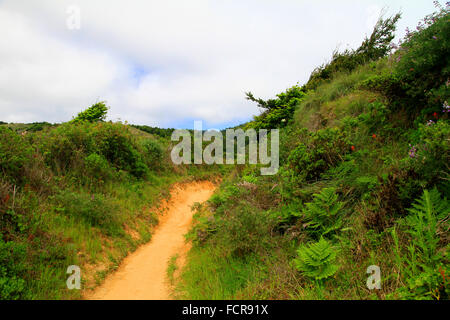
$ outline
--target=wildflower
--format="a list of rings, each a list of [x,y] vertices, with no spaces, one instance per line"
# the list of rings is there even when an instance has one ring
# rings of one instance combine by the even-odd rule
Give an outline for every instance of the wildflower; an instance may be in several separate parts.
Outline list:
[[[411,143],[410,146],[411,148],[409,152],[409,157],[411,158],[415,158],[416,156],[416,154],[417,150],[415,146],[411,146]]]
[[[432,120],[430,120],[427,122],[427,126],[430,126],[434,124],[435,122]]]
[[[351,148],[352,151],[355,151],[355,146],[352,145]]]
[[[432,37],[434,38],[432,39],[437,40],[437,37],[435,36]]]
[[[446,113],[450,112],[450,107],[447,102],[446,100],[443,105],[443,112]]]
[[[434,118],[438,119],[436,118],[438,118],[438,113],[436,112],[433,113]]]
[[[375,135],[374,133],[372,136],[373,139],[376,139],[377,137],[376,133]]]

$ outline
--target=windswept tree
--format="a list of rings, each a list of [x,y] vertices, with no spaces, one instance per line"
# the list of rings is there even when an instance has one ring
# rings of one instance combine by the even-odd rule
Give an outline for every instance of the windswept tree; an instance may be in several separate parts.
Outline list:
[[[386,19],[384,19],[382,15],[377,22],[370,37],[366,37],[359,48],[355,50],[351,49],[347,49],[342,52],[335,50],[330,62],[315,69],[312,73],[309,80],[305,86],[305,90],[314,90],[322,81],[330,79],[332,75],[338,72],[349,72],[355,69],[356,67],[381,58],[390,53],[392,49],[392,42],[395,37],[395,33],[398,21],[401,17],[401,13],[398,13]]]
[[[254,122],[252,122],[252,127],[256,129],[272,129],[282,127],[284,127],[293,116],[295,108],[300,102],[305,95],[303,88],[296,85],[277,95],[275,99],[264,100],[260,98],[255,98],[251,92],[246,92],[246,99],[256,103],[262,112],[260,115],[255,117]]]
[[[77,116],[77,117],[72,120],[72,122],[78,122],[82,121],[95,122],[103,121],[106,119],[107,113],[109,108],[106,105],[106,103],[107,102],[104,101],[96,103],[84,111],[80,112]]]

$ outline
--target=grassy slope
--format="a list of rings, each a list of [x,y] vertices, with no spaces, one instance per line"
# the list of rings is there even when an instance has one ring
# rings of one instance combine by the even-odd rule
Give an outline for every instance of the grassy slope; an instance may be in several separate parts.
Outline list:
[[[410,162],[408,155],[412,136],[417,135],[417,127],[412,125],[407,113],[402,111],[390,112],[386,106],[390,103],[385,96],[361,86],[364,81],[373,76],[390,73],[392,69],[392,59],[384,58],[375,63],[364,65],[349,73],[336,74],[333,79],[307,94],[302,103],[297,106],[293,121],[281,132],[281,168],[278,176],[260,177],[257,168],[250,166],[237,171],[227,179],[208,205],[198,210],[196,223],[190,235],[194,244],[177,290],[179,297],[198,299],[329,299],[426,298],[449,298],[441,271],[448,273],[448,241],[444,227],[427,233],[438,244],[434,247],[428,243],[422,246],[411,239],[408,229],[402,223],[409,207],[420,194],[419,186],[410,187],[412,177],[408,177]],[[305,215],[307,205],[325,188],[334,188],[343,206],[335,220],[343,222],[339,231],[327,236],[337,253],[335,264],[339,270],[330,278],[318,281],[297,270],[294,263],[300,245],[317,241],[319,236],[308,226],[310,222]],[[297,157],[292,158],[301,142],[313,148],[324,149],[323,160],[330,162],[320,176],[313,179],[304,179],[304,167],[295,172]],[[373,291],[366,288],[366,268],[376,264],[382,269],[382,289]],[[448,162],[448,120],[445,116],[440,122],[443,132],[439,142],[445,145],[443,156]],[[332,133],[315,144],[306,137],[308,132]],[[421,256],[427,249],[434,258],[433,262],[421,260]],[[408,251],[413,248],[419,257],[412,258]],[[448,188],[441,185],[440,190],[448,197]],[[310,158],[305,164],[313,163],[322,160]],[[322,170],[319,165],[311,173]],[[332,149],[344,145],[338,152]],[[431,186],[425,180],[423,187]],[[399,243],[396,250],[396,235]],[[426,233],[422,227],[421,235]]]
[[[0,140],[0,299],[72,299],[81,297],[81,290],[68,290],[66,286],[67,268],[71,265],[81,266],[83,289],[91,288],[101,282],[108,272],[116,268],[122,259],[140,244],[150,240],[152,227],[159,221],[153,210],[161,198],[168,196],[171,183],[206,178],[217,175],[216,168],[196,167],[174,167],[169,160],[170,143],[167,138],[161,138],[119,123],[87,124],[65,124],[30,130],[35,125],[15,124],[2,125]]]

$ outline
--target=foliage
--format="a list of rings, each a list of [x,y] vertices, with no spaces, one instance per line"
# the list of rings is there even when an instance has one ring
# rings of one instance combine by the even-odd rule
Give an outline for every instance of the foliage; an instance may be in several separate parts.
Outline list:
[[[304,89],[298,86],[293,86],[282,93],[278,94],[276,99],[270,99],[266,101],[260,98],[255,98],[251,92],[246,93],[247,99],[257,103],[258,107],[264,110],[261,115],[255,117],[254,121],[251,123],[251,127],[257,129],[273,129],[283,127],[292,119],[295,108],[301,101],[305,94]]]
[[[145,153],[145,157],[144,158],[148,167],[153,169],[157,169],[162,167],[163,157],[164,153],[162,145],[157,141],[153,139],[144,139],[141,144],[143,149]]]
[[[300,88],[306,93],[294,107],[295,116],[280,128],[280,167],[278,176],[258,176],[251,165],[236,168],[212,198],[196,226],[200,241],[195,241],[183,278],[184,298],[293,299],[448,299],[448,202],[434,194],[439,191],[448,196],[449,185],[448,114],[450,109],[444,99],[448,86],[446,42],[440,35],[448,33],[443,13],[409,36],[399,50],[386,57],[397,46],[391,43],[398,16],[376,26],[379,32],[366,39],[359,52],[352,50],[337,55],[330,64],[317,69],[306,86]],[[270,113],[277,117],[277,99],[265,101],[248,94],[246,98],[257,103],[265,111],[246,127],[264,127],[264,121],[270,121]],[[382,289],[367,291],[367,266],[378,265],[382,271]],[[419,200],[410,211],[405,210],[422,194],[423,187],[431,191]],[[413,72],[405,76],[414,63],[424,74]],[[428,74],[430,78],[421,83],[414,80]]]
[[[383,57],[392,50],[391,43],[395,36],[396,25],[401,16],[399,13],[386,19],[380,18],[375,26],[373,31],[370,37],[365,39],[359,48],[355,50],[348,49],[341,53],[337,51],[334,52],[331,62],[321,66],[313,71],[308,82],[305,86],[305,90],[312,90],[317,88],[317,86],[325,80],[331,79],[331,77],[339,72],[350,72],[359,66],[369,62]]]
[[[99,181],[107,181],[113,177],[113,172],[107,160],[102,156],[96,153],[92,153],[86,157],[85,157],[84,161],[86,168],[86,173],[91,177]]]
[[[93,195],[71,192],[62,192],[54,197],[57,204],[56,211],[65,214],[78,220],[82,220],[91,226],[98,227],[105,230],[106,234],[112,235],[123,232],[119,215],[118,208],[112,201],[99,194],[91,194]]]
[[[408,286],[398,290],[399,294],[404,298],[415,299],[428,298],[448,298],[449,293],[447,276],[449,271],[448,264],[444,262],[448,260],[448,245],[443,251],[439,250],[441,238],[449,227],[448,223],[450,208],[450,203],[446,198],[442,199],[436,188],[430,191],[424,190],[422,197],[418,199],[409,210],[409,214],[405,219],[401,221],[401,226],[405,227],[406,231],[410,236],[410,243],[407,247],[408,251],[406,254],[401,256],[398,247],[398,239],[394,229],[392,233],[396,244],[397,262],[399,266],[405,265],[405,268],[401,267],[403,277]]]
[[[321,238],[318,242],[300,246],[297,252],[298,256],[294,261],[296,268],[308,277],[318,281],[327,279],[335,274],[339,268],[335,263],[337,254],[331,243],[323,238]]]
[[[331,167],[335,166],[342,161],[345,154],[350,152],[350,147],[351,145],[346,135],[346,133],[336,128],[327,128],[319,130],[316,132],[309,132],[306,130],[302,130],[301,134],[305,136],[304,142],[300,143],[290,154],[288,160],[290,167],[294,169],[296,173],[308,181],[316,180],[323,173]]]
[[[420,125],[417,131],[412,135],[409,154],[406,159],[407,163],[416,175],[415,179],[418,184],[425,188],[434,185],[438,185],[441,190],[445,188],[444,182],[449,171],[450,147],[448,142],[450,138],[450,124],[446,121],[440,121],[431,125]]]
[[[96,103],[84,111],[80,112],[72,121],[73,122],[79,122],[83,121],[94,122],[103,121],[106,119],[107,113],[109,108],[106,106],[106,102],[102,101],[104,102],[100,102]]]
[[[0,127],[0,170],[1,174],[14,183],[23,183],[25,180],[25,172],[26,168],[32,161],[33,150],[29,144],[21,136],[10,129],[5,127]]]
[[[123,170],[128,172],[138,178],[145,177],[148,173],[148,168],[145,162],[145,158],[150,162],[154,154],[143,151],[136,137],[132,135],[127,126],[117,123],[101,123],[95,124],[87,122],[80,123],[66,123],[53,130],[47,131],[42,134],[44,136],[40,140],[40,148],[44,154],[45,158],[47,164],[57,171],[78,170],[83,167],[83,160],[92,160],[89,156],[94,153],[102,157],[108,161],[109,165],[117,170]],[[99,160],[96,165],[100,165]]]
[[[26,247],[25,245],[12,242],[4,242],[0,234],[0,299],[12,300],[19,299],[25,290],[25,281],[19,277],[23,272],[24,266],[21,260],[24,255],[26,255]]]
[[[233,255],[241,256],[261,250],[268,250],[270,245],[269,239],[270,235],[270,231],[273,225],[272,219],[262,213],[247,207],[246,206],[225,219],[220,219],[217,223],[217,229],[222,231],[216,235],[222,243],[228,244],[223,249]]]
[[[307,230],[316,235],[325,236],[338,230],[342,224],[342,210],[344,203],[337,200],[339,199],[335,188],[324,188],[320,193],[313,196],[313,201],[305,204],[305,208],[303,212],[305,218],[308,223]]]
[[[159,136],[163,138],[170,138],[172,134],[175,129],[168,128],[168,129],[161,128],[148,126],[144,125],[133,125],[131,126],[137,129],[138,129],[147,133]]]
[[[450,33],[450,23],[449,14],[447,9],[442,8],[439,12],[426,17],[423,22],[419,23],[416,31],[408,33],[405,40],[399,51],[398,62],[395,68],[395,73],[400,80],[407,96],[410,98],[411,105],[406,106],[411,113],[426,106],[437,108],[450,97],[447,82],[450,75],[449,61],[450,51],[450,41],[448,36]],[[425,111],[429,112],[433,109]]]

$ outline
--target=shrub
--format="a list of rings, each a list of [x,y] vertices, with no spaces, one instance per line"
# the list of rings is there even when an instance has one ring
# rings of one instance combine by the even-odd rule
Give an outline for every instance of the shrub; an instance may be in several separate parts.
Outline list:
[[[79,122],[77,123],[66,123],[54,129],[46,131],[40,136],[39,143],[47,164],[51,166],[54,170],[66,172],[70,170],[80,171],[83,166],[85,158],[95,153],[106,159],[113,168],[126,171],[138,178],[142,178],[146,176],[148,168],[144,162],[141,148],[135,136],[131,134],[128,127],[119,123],[104,123],[94,124],[87,122]]]
[[[318,281],[324,280],[334,275],[339,268],[335,263],[337,254],[335,250],[329,242],[322,237],[318,242],[300,246],[297,251],[298,257],[293,261],[296,268],[308,277]]]
[[[406,98],[405,90],[402,82],[400,78],[396,73],[389,72],[384,72],[381,74],[374,75],[367,79],[362,82],[359,87],[364,89],[374,91],[382,94],[387,97],[391,106],[393,110],[398,109],[410,102]]]
[[[0,233],[0,299],[11,300],[22,299],[25,289],[26,282],[20,277],[25,268],[23,260],[24,261],[27,251],[26,245],[13,242],[4,242]]]
[[[142,145],[144,154],[144,158],[146,163],[148,167],[153,169],[157,169],[161,168],[164,154],[163,152],[163,148],[160,143],[153,139],[146,139],[142,141]]]
[[[218,220],[217,223],[217,229],[218,231],[216,239],[219,243],[223,245],[224,251],[236,256],[241,257],[247,254],[258,252],[262,250],[269,250],[272,244],[270,240],[271,236],[271,231],[274,225],[274,221],[268,215],[249,207],[243,207]]]
[[[142,155],[138,150],[138,146],[136,141],[129,131],[127,127],[120,124],[109,124],[105,123],[98,126],[95,133],[98,144],[99,151],[112,165],[118,169],[124,170],[129,172],[136,177],[141,178],[145,177],[147,175],[148,169],[144,162]]]
[[[410,119],[415,119],[417,115],[421,113],[422,119],[427,114],[437,111],[440,105],[449,98],[448,81],[450,73],[449,65],[450,45],[448,38],[450,30],[450,23],[448,9],[441,8],[440,11],[428,16],[420,23],[415,31],[411,32],[409,30],[400,48],[391,59],[396,60],[392,71],[387,70],[380,74],[373,76],[362,83],[361,87],[382,93],[387,97],[393,110],[406,110]]]
[[[438,185],[440,189],[444,189],[445,185],[439,185],[444,183],[446,178],[446,172],[448,178],[448,161],[450,158],[450,146],[448,142],[450,138],[450,124],[446,121],[439,121],[432,125],[421,125],[418,130],[413,133],[409,154],[406,160],[411,169],[416,173],[416,182],[421,184],[423,188],[427,188],[431,186]]]
[[[450,33],[450,22],[448,9],[441,8],[441,10],[425,18],[423,22],[419,23],[416,31],[407,34],[406,38],[399,51],[398,62],[395,68],[395,74],[400,80],[405,93],[409,98],[409,103],[404,106],[409,112],[415,114],[419,111],[429,112],[433,110],[437,110],[441,104],[449,98],[448,81],[450,74],[449,62],[450,52],[450,41],[448,36]]]
[[[342,161],[345,154],[349,153],[351,144],[347,137],[345,132],[336,128],[328,128],[313,132],[302,131],[306,134],[306,141],[298,145],[291,153],[288,159],[291,168],[295,170],[296,173],[308,181],[319,179],[322,173],[335,166]]]
[[[106,181],[112,178],[113,173],[107,160],[102,156],[96,153],[92,153],[84,159],[85,164],[86,168],[86,172],[89,176],[94,178],[98,180]]]
[[[0,173],[10,181],[15,184],[23,184],[25,180],[25,168],[30,165],[33,160],[33,149],[24,138],[10,129],[5,127],[0,127]]]
[[[121,220],[119,214],[119,208],[110,200],[99,194],[87,194],[70,192],[64,191],[54,197],[57,204],[56,210],[77,220],[83,221],[89,225],[100,228],[109,235],[119,235],[123,233]]]

